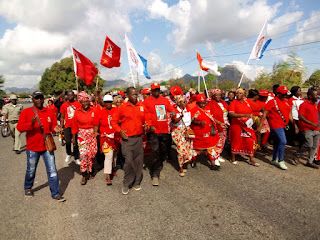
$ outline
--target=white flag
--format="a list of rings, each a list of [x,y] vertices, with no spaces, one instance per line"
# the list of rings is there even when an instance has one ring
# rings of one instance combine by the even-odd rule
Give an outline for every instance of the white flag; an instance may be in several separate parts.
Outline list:
[[[268,39],[267,41],[267,20],[266,20],[260,32],[253,48],[250,55],[249,60],[258,60],[262,58],[264,52],[271,41],[271,39]]]
[[[125,40],[127,52],[128,60],[131,71],[132,70],[136,72],[140,75],[144,75],[144,66],[137,52],[133,46],[131,42],[125,34]]]

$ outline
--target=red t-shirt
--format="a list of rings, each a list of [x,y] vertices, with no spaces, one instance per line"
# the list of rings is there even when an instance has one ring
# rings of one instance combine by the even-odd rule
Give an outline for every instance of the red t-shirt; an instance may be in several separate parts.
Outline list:
[[[165,134],[170,133],[170,127],[171,117],[170,113],[175,113],[175,110],[166,97],[160,96],[157,98],[152,97],[154,96],[149,96],[144,102],[145,109],[146,113],[146,121],[149,126],[151,126],[155,127],[155,132],[156,134],[167,133]]]
[[[289,121],[290,111],[291,113],[291,108],[287,100],[285,99],[280,100],[277,96],[275,98],[267,102],[265,109],[268,113],[267,118],[271,129],[281,128],[285,128]],[[275,100],[277,104],[280,111],[282,115],[285,118],[285,122],[281,117],[281,116],[278,111],[275,104]]]
[[[64,115],[65,124],[64,125],[65,128],[71,127],[72,125],[74,114],[76,110],[81,108],[81,104],[77,101],[71,102],[67,101],[62,104],[60,110],[61,114]]]
[[[50,104],[52,105],[48,105],[47,108],[51,110],[55,116],[57,116],[58,110],[54,104]]]
[[[74,134],[78,133],[79,129],[88,129],[93,128],[98,125],[98,115],[96,111],[93,107],[91,107],[86,111],[82,109],[82,108],[75,111],[72,124],[72,134]]]
[[[302,116],[308,120],[316,124],[320,123],[319,122],[319,120],[317,104],[312,102],[308,100],[306,100],[300,105],[298,113]],[[299,120],[299,127],[301,131],[312,130],[319,130],[319,128],[311,125],[301,120]]]
[[[263,113],[261,112],[264,106],[264,103],[258,100],[256,101],[251,100],[253,99],[246,99],[246,100],[249,104],[253,112],[254,117],[255,116],[259,116]]]
[[[135,105],[134,105],[130,102],[126,102],[114,110],[115,111],[113,115],[111,120],[111,124],[114,129],[116,132],[120,132],[120,130],[124,130],[125,131],[127,136],[129,137],[131,136],[142,135],[144,131],[143,125],[145,124],[145,115],[144,106],[140,103],[139,102]]]
[[[40,127],[37,120],[32,124],[32,120],[35,116],[35,114],[32,107],[22,110],[17,126],[18,131],[22,132],[26,132],[26,149],[32,151],[37,152],[46,151],[43,133],[41,132]],[[34,108],[37,112],[45,134],[52,133],[57,125],[57,121],[56,117],[50,109],[46,108],[41,109]]]
[[[104,108],[100,110],[98,115],[99,121],[99,130],[101,135],[114,133],[115,131],[112,127],[111,123],[112,117],[112,116],[115,112],[116,109],[114,108],[112,108],[109,110],[105,108]]]

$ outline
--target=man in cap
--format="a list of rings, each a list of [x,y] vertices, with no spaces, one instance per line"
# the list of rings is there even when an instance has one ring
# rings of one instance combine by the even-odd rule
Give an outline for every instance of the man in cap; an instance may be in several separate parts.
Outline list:
[[[21,112],[23,108],[22,104],[17,104],[18,99],[16,95],[12,94],[11,93],[10,98],[11,102],[3,107],[2,112],[5,121],[8,120],[10,130],[11,134],[14,139],[14,148],[13,150],[17,153],[15,154],[20,154],[21,152],[21,147],[22,143],[21,142],[21,134],[16,128],[19,118]]]
[[[42,156],[45,163],[51,195],[51,197],[59,202],[63,202],[65,200],[60,193],[58,174],[56,168],[54,152],[49,152],[46,147],[45,140],[46,135],[61,131],[61,127],[57,125],[57,121],[56,117],[50,109],[44,107],[44,97],[43,93],[39,91],[35,91],[32,95],[33,106],[22,111],[16,128],[21,132],[26,132],[26,143],[27,165],[24,186],[25,196],[29,197],[33,197],[34,194],[32,189],[40,156]]]
[[[163,167],[163,161],[168,158],[171,147],[171,143],[170,126],[171,118],[175,115],[175,111],[167,98],[160,95],[160,83],[152,83],[151,86],[151,96],[147,98],[144,102],[145,109],[146,113],[146,124],[150,127],[150,131],[147,136],[148,140],[154,156],[150,164],[149,168],[153,186],[158,186],[160,173]]]
[[[68,163],[71,161],[71,157],[74,156],[74,159],[77,164],[80,165],[80,161],[79,159],[80,157],[79,150],[77,142],[77,137],[74,138],[76,142],[74,143],[73,144],[73,152],[71,149],[73,136],[71,132],[71,128],[75,111],[81,108],[81,104],[77,101],[75,99],[75,95],[73,91],[69,90],[66,95],[67,95],[67,101],[62,104],[60,109],[61,115],[61,127],[62,127],[64,131],[64,135],[66,143],[66,152],[67,156],[66,157],[65,162]]]

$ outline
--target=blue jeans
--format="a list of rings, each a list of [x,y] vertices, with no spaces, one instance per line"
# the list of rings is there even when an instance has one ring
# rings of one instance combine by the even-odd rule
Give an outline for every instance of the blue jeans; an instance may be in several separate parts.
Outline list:
[[[27,166],[24,185],[24,189],[30,189],[33,187],[37,166],[41,155],[43,157],[46,168],[48,179],[48,181],[52,197],[57,197],[60,193],[59,186],[59,182],[58,175],[55,164],[55,156],[47,151],[39,152],[35,152],[28,150],[26,151],[27,157]]]
[[[275,137],[274,141],[273,152],[273,156],[272,160],[278,160],[279,162],[284,161],[285,146],[287,143],[285,132],[285,129],[283,128],[277,128],[275,129],[271,129],[272,132]]]

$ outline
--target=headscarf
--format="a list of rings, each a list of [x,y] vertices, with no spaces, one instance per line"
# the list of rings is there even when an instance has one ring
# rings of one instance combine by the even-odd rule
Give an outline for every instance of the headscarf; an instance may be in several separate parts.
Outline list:
[[[245,94],[245,90],[243,88],[239,88],[236,90],[236,94],[239,93]]]
[[[212,95],[221,94],[222,92],[222,90],[218,89],[212,89],[211,91]]]
[[[77,98],[79,102],[90,100],[90,95],[84,91],[82,91],[79,93],[78,94]]]

